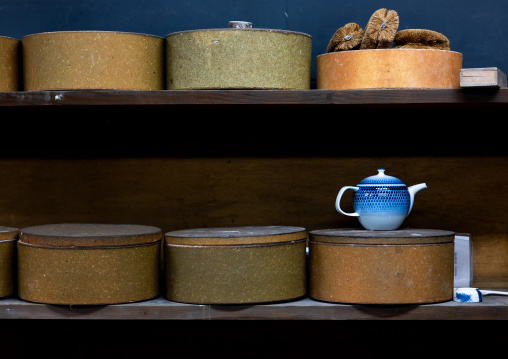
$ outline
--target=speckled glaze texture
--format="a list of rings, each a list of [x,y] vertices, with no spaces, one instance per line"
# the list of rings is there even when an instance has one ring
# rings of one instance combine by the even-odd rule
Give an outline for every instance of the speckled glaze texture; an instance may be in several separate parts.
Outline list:
[[[380,231],[356,230],[321,230],[310,232],[309,251],[309,296],[314,299],[324,301],[357,304],[416,304],[440,302],[452,299],[454,270],[453,264],[454,248],[454,233],[447,231],[414,229],[414,230]]]
[[[21,76],[21,71],[20,67],[21,63],[21,41],[13,38],[0,36],[0,92],[8,92],[20,90]]]
[[[317,56],[316,61],[317,88],[342,90],[353,89],[398,88],[460,88],[460,71],[462,67],[462,54],[457,52],[441,50],[421,49],[374,49],[370,50],[357,50],[328,53]]]
[[[191,230],[166,233],[164,248],[165,262],[166,297],[173,301],[198,304],[246,304],[274,302],[298,298],[306,295],[306,269],[305,265],[306,233],[301,227],[295,232],[291,231],[294,227],[246,227],[248,231],[232,235],[226,233],[224,228],[214,232],[211,228],[207,235],[200,230],[196,230],[197,236],[185,237],[185,232],[190,234]],[[205,240],[212,238],[215,242],[208,244],[200,244],[200,236]],[[180,243],[187,237],[189,244],[173,244],[175,238]],[[270,241],[278,235],[279,242]],[[298,234],[298,240],[294,240],[293,235]],[[262,244],[262,238],[267,238],[267,242]],[[239,244],[244,237],[244,244]],[[255,244],[251,243],[255,237]],[[270,228],[267,233],[266,228]]]
[[[16,244],[18,239],[19,231],[17,228],[0,226],[0,297],[7,297],[15,294],[16,290]]]
[[[74,305],[102,305],[141,301],[156,297],[159,293],[160,254],[162,232],[155,227],[131,225],[75,224],[65,224],[29,227],[20,231],[20,239],[18,243],[18,293],[20,298],[28,301],[51,304]],[[132,244],[132,238],[137,239],[138,244]],[[62,238],[62,245],[58,246],[59,238]]]
[[[160,37],[142,34],[100,31],[70,31],[68,32],[51,32],[28,35],[22,38],[23,60],[23,81],[25,90],[94,89],[164,90],[164,39]]]
[[[310,89],[310,81],[312,40],[310,35],[291,31],[262,29],[239,29],[228,28],[186,31],[173,33],[166,36],[166,85],[168,89]]]

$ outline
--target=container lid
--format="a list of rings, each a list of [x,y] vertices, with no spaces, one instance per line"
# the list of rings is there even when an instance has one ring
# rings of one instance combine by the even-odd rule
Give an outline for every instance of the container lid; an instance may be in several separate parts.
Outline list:
[[[36,33],[31,34],[23,36],[21,40],[24,40],[28,38],[35,37],[48,36],[48,35],[52,36],[69,35],[76,35],[80,36],[82,34],[94,34],[98,35],[103,34],[117,36],[117,35],[122,36],[150,37],[151,38],[164,39],[161,36],[143,33],[131,32],[118,31],[104,30],[66,30],[62,31],[52,31]]]
[[[385,174],[385,169],[379,167],[377,175],[370,176],[364,179],[358,183],[358,186],[377,186],[381,185],[400,186],[406,186],[402,181],[395,177],[391,176]]]
[[[323,229],[309,232],[310,241],[315,242],[341,244],[379,245],[394,245],[417,244],[429,244],[452,243],[454,240],[454,232],[444,230],[428,229],[404,229],[388,231],[376,231],[360,229]]]
[[[19,228],[9,227],[0,226],[0,241],[7,240],[17,239],[19,234]]]
[[[228,21],[228,27],[224,28],[197,29],[180,31],[167,34],[166,37],[184,33],[196,32],[213,31],[236,31],[237,33],[240,31],[254,31],[267,32],[287,34],[302,35],[306,37],[312,38],[312,36],[306,33],[299,32],[290,30],[277,29],[255,28],[251,22],[245,21]]]
[[[169,244],[190,245],[240,245],[259,244],[289,242],[299,240],[306,239],[306,229],[301,227],[281,226],[245,226],[243,227],[200,228],[174,231],[165,234],[165,243]]]
[[[0,35],[0,40],[6,41],[10,41],[19,42],[22,40],[20,40],[12,37]]]
[[[52,224],[28,227],[21,229],[19,238],[21,242],[27,244],[54,247],[110,247],[146,244],[160,241],[162,237],[162,232],[160,228],[151,226],[127,224],[98,224],[76,223],[65,223],[61,224]]]

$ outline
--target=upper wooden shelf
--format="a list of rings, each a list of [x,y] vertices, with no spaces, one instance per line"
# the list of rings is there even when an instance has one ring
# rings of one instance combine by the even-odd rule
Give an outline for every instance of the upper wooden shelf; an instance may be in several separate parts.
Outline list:
[[[148,105],[255,105],[311,106],[332,105],[365,106],[404,106],[415,107],[433,105],[453,108],[457,106],[490,107],[508,107],[508,89],[489,90],[485,89],[384,89],[362,90],[312,90],[166,90],[148,91],[126,90],[64,90],[8,92],[0,93],[0,107],[20,106],[24,107],[37,106],[125,106]]]
[[[315,320],[353,320],[364,319],[368,320],[383,319],[408,320],[483,320],[508,319],[508,296],[485,296],[483,302],[477,303],[459,303],[451,301],[440,303],[417,305],[353,305],[319,302],[308,298],[282,303],[250,305],[204,305],[186,304],[169,301],[161,297],[156,299],[135,303],[98,306],[69,306],[40,304],[28,302],[15,298],[0,299],[0,319],[99,319],[114,320],[118,319],[145,320],[220,320],[237,319],[248,320],[252,319]]]

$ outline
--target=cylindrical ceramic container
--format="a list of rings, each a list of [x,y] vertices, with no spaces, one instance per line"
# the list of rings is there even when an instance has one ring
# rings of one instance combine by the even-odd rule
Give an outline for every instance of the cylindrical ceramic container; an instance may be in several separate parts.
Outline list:
[[[162,90],[164,86],[164,39],[156,36],[132,33],[101,31],[66,31],[62,32],[48,32],[29,35],[22,38],[24,89],[28,91],[35,90],[98,89]]]
[[[159,293],[160,249],[162,233],[158,227],[137,225],[101,224],[76,224],[71,223],[35,226],[21,229],[18,244],[18,274],[19,298],[29,301],[51,304],[78,305],[101,305],[141,301],[156,297]]]
[[[4,297],[14,295],[16,286],[16,243],[18,239],[19,231],[17,228],[5,227],[0,226],[0,297]]]
[[[8,92],[20,90],[21,78],[21,55],[21,41],[13,38],[0,36],[0,92]]]
[[[429,229],[408,229],[392,231],[378,231],[347,229],[312,230],[309,234],[309,296],[313,299],[332,302],[359,304],[417,304],[447,301],[452,299],[454,272],[454,232]]]
[[[294,299],[306,295],[306,229],[298,227],[276,226],[248,226],[244,227],[209,228],[181,230],[166,233],[164,246],[165,262],[166,298],[173,301],[200,304],[242,304],[272,302]]]
[[[242,25],[219,29],[211,29],[184,31],[168,34],[166,38],[166,87],[171,90],[188,89],[310,89],[310,82],[312,39],[310,35],[294,31],[250,28]]]
[[[352,89],[407,88],[460,88],[460,71],[462,67],[462,54],[454,51],[426,49],[374,49],[372,50],[358,50],[335,52],[328,53],[317,56],[316,61],[317,89],[345,90]]]

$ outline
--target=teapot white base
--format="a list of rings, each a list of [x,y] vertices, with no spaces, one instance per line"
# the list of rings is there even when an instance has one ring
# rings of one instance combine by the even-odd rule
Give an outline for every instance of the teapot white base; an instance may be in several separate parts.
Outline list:
[[[359,222],[365,229],[370,230],[395,230],[399,228],[403,222],[407,215],[396,215],[390,214],[382,215],[378,214],[376,215],[362,215],[358,217]]]

